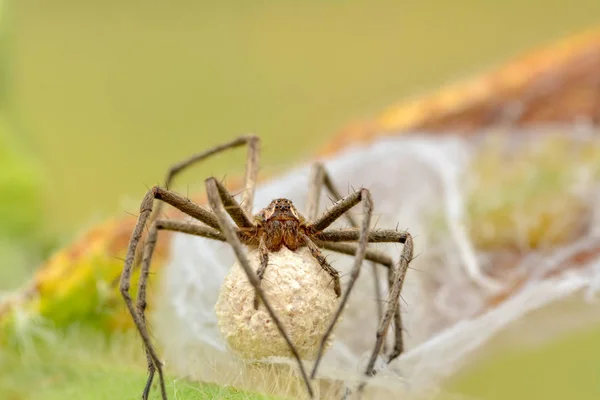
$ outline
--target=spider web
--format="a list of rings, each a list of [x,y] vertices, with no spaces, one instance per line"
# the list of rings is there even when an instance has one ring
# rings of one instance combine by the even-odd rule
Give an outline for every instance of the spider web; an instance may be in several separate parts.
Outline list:
[[[586,325],[600,319],[592,297],[600,286],[600,257],[594,256],[575,265],[572,256],[600,247],[600,236],[596,230],[591,229],[571,243],[540,255],[533,252],[522,259],[516,273],[529,272],[525,283],[503,301],[491,307],[489,299],[505,289],[506,279],[493,273],[484,253],[478,251],[466,227],[465,176],[479,147],[479,140],[448,134],[437,136],[414,134],[384,138],[365,146],[350,148],[330,159],[322,160],[342,193],[363,186],[371,190],[374,199],[376,227],[409,230],[415,239],[415,258],[408,273],[402,295],[405,353],[388,367],[384,366],[368,387],[410,392],[414,394],[436,391],[444,379],[483,356],[492,348],[528,346],[553,337],[565,331]],[[235,367],[240,362],[231,358],[218,330],[214,307],[221,284],[233,262],[233,256],[228,244],[177,234],[172,239],[170,259],[162,273],[158,305],[153,318],[154,332],[161,344],[170,370],[195,379],[234,385],[244,384]],[[373,345],[377,323],[376,312],[377,308],[370,268],[365,263],[343,319],[336,329],[336,340],[323,360],[320,377],[345,380],[350,384],[358,379]],[[306,164],[257,187],[254,212],[258,211],[274,198],[283,197],[291,199],[300,211],[304,209],[310,165]],[[350,269],[352,258],[333,253],[328,259],[342,275]],[[441,215],[446,232],[441,238],[430,234],[432,217],[436,212]],[[513,132],[515,147],[540,137],[530,132]],[[396,259],[400,257],[401,245],[377,244],[376,248],[387,251]],[[321,211],[332,204],[326,196],[321,196]],[[586,200],[594,211],[598,208],[597,199],[593,196]],[[593,140],[593,133],[580,134],[582,142]],[[587,188],[595,188],[596,182],[588,179]],[[277,358],[273,363],[289,363]]]

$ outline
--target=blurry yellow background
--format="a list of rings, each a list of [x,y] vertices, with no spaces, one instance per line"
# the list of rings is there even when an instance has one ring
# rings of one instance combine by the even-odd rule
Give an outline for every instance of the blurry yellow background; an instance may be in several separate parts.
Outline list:
[[[73,232],[105,217],[136,211],[138,200],[148,186],[161,182],[168,166],[189,154],[242,133],[253,132],[264,137],[264,172],[303,161],[345,123],[375,112],[405,96],[429,90],[457,78],[463,78],[535,46],[600,23],[600,0],[473,1],[303,1],[239,1],[214,3],[190,1],[104,1],[100,2],[24,0],[10,4],[8,21],[11,32],[9,93],[19,126],[18,137],[39,160],[44,174],[47,224],[49,231],[69,237]],[[521,398],[592,399],[599,395],[600,376],[585,375],[586,371],[598,371],[600,333],[580,335],[541,352],[510,354],[464,378],[456,387],[487,399]],[[179,182],[180,190],[199,190],[206,175],[238,175],[243,169],[240,152],[216,160],[185,175]]]

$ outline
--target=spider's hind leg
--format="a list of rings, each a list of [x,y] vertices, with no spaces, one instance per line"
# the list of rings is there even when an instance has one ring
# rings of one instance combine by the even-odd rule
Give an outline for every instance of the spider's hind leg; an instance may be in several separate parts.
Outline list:
[[[365,258],[375,261],[388,267],[388,281],[389,289],[386,307],[380,326],[386,333],[391,320],[390,307],[395,307],[394,323],[397,328],[394,348],[389,357],[390,362],[403,352],[402,327],[399,299],[407,270],[413,254],[413,242],[411,234],[405,231],[383,229],[367,231],[369,242],[380,243],[403,243],[403,249],[400,261],[395,267],[388,256],[383,257],[383,253],[377,255],[372,249],[368,249]],[[335,251],[347,254],[352,254],[358,251],[358,246],[354,243],[343,243],[347,242],[354,242],[360,239],[363,234],[359,229],[351,229],[329,230],[316,234],[315,237],[322,247]],[[376,347],[377,353],[374,357],[378,355],[381,349],[379,343]]]
[[[370,261],[374,264],[379,264],[387,269],[388,279],[388,290],[391,290],[396,279],[403,279],[403,277],[398,278],[395,276],[396,270],[392,258],[386,253],[379,250],[368,248],[364,259]],[[388,357],[388,363],[399,356],[403,351],[403,338],[401,313],[400,308],[400,304],[398,304],[397,310],[394,316],[394,325],[395,329],[394,336],[394,347],[391,353]],[[353,256],[356,252],[358,248],[355,243],[351,243],[319,241],[318,246],[324,249],[347,255]],[[379,322],[383,319],[383,301],[381,301],[381,315],[377,317]],[[386,342],[384,339],[381,352],[386,353],[387,351],[385,346]]]
[[[307,226],[307,232],[319,232],[326,228],[351,208],[362,201],[364,217],[361,224],[357,249],[346,292],[342,295],[340,303],[325,333],[321,339],[319,349],[311,374],[311,378],[315,378],[319,364],[323,356],[328,339],[331,334],[345,307],[349,296],[359,275],[361,266],[366,254],[367,250],[369,235],[369,230],[373,209],[372,199],[369,191],[365,188],[353,193],[334,205],[330,210],[325,213],[318,219]]]
[[[408,267],[413,255],[413,243],[412,236],[407,232],[398,232],[390,230],[370,231],[369,240],[376,242],[398,242],[403,243],[403,249],[399,263],[396,266],[388,255],[378,250],[368,249],[365,254],[365,259],[386,266],[388,270],[388,278],[389,292],[383,317],[380,320],[376,335],[376,341],[365,372],[365,376],[371,376],[376,373],[374,366],[378,357],[382,352],[386,337],[393,318],[396,331],[395,332],[394,348],[387,358],[386,363],[390,363],[402,353],[404,349],[403,345],[402,324],[399,302],[402,288]],[[328,231],[324,236],[334,241],[318,241],[319,245],[326,249],[344,254],[353,255],[359,250],[356,243],[339,243],[335,239],[356,239],[361,236],[358,230],[349,231]],[[359,384],[359,392],[364,389],[366,381]]]
[[[306,207],[306,216],[310,221],[314,221],[317,217],[321,192],[323,187],[327,189],[334,201],[340,201],[343,199],[332,178],[322,163],[318,162],[313,165],[309,182],[309,188]],[[380,320],[383,316],[383,307],[382,290],[380,282],[379,271],[375,262],[371,262],[371,272],[373,280],[378,319]],[[356,220],[350,213],[346,213],[345,217],[353,228],[358,228],[359,224]]]

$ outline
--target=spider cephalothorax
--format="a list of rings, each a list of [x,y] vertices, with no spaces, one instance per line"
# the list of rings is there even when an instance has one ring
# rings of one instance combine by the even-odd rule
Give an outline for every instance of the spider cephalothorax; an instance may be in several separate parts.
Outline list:
[[[277,252],[284,246],[293,252],[305,245],[323,270],[332,278],[334,291],[338,297],[342,294],[338,271],[331,267],[320,249],[325,249],[355,257],[347,287],[322,338],[310,378],[314,378],[328,340],[346,305],[348,297],[359,274],[363,260],[368,260],[387,267],[389,291],[387,301],[381,301],[378,291],[375,296],[381,308],[374,348],[364,374],[369,377],[375,373],[375,363],[381,352],[392,320],[395,326],[395,345],[387,361],[397,358],[403,350],[401,314],[399,308],[400,291],[413,251],[411,234],[394,230],[370,230],[373,205],[369,190],[363,188],[342,198],[321,164],[316,164],[312,171],[308,192],[306,218],[300,215],[290,200],[280,198],[274,200],[253,218],[250,214],[253,203],[258,172],[259,138],[255,136],[244,136],[196,155],[170,168],[164,187],[156,186],[150,189],[142,201],[139,216],[129,244],[120,283],[120,291],[143,341],[148,363],[148,379],[142,395],[143,400],[148,398],[155,372],[158,372],[162,400],[168,400],[161,362],[148,332],[145,319],[146,293],[151,261],[159,230],[168,230],[230,243],[239,263],[256,293],[255,309],[259,299],[296,360],[309,394],[313,395],[311,384],[299,354],[261,287],[261,281],[267,267],[276,269],[276,265],[269,266],[269,254]],[[243,145],[248,146],[245,182],[241,205],[219,181],[212,177],[205,180],[209,210],[168,189],[174,176],[186,168],[219,152]],[[151,225],[144,247],[136,302],[130,293],[130,282],[136,258],[138,245],[149,221]],[[368,248],[368,243],[395,242],[404,244],[401,260],[396,264],[384,253]],[[165,202],[196,220],[197,222],[155,219]],[[318,212],[319,196],[324,186],[337,202],[319,217]],[[252,268],[242,244],[259,250],[260,265],[255,272]],[[349,229],[326,229],[343,216],[347,216],[353,227]],[[361,202],[363,219],[359,225],[346,212]],[[162,200],[155,207],[154,200]]]
[[[257,225],[259,241],[261,237],[268,251],[273,252],[279,251],[283,245],[294,252],[296,250],[305,243],[302,236],[306,234],[305,229],[304,219],[298,212],[290,200],[284,198],[280,198],[272,201],[266,208],[259,212],[255,218],[255,222]]]

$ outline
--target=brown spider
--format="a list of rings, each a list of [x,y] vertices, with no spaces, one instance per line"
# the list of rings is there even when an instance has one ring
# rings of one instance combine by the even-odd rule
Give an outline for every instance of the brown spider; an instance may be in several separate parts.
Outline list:
[[[262,301],[297,362],[309,394],[312,398],[313,393],[309,378],[298,353],[260,286],[261,280],[268,265],[269,253],[278,251],[284,246],[293,251],[305,245],[321,266],[333,279],[333,289],[338,297],[342,295],[338,273],[325,259],[320,248],[355,256],[347,288],[320,344],[318,354],[311,373],[311,378],[315,377],[327,340],[343,310],[365,259],[388,267],[389,294],[377,331],[375,345],[364,375],[373,376],[375,362],[381,351],[392,319],[396,328],[394,348],[388,358],[388,362],[399,356],[403,350],[401,316],[399,308],[399,296],[414,247],[410,233],[393,230],[369,230],[373,207],[370,192],[363,188],[342,199],[322,165],[317,163],[313,169],[305,219],[288,199],[276,199],[252,218],[251,213],[257,177],[260,139],[255,136],[242,136],[230,142],[210,149],[172,167],[169,171],[164,188],[156,186],[149,190],[142,201],[138,220],[131,237],[120,283],[120,291],[143,341],[148,363],[148,378],[141,398],[147,400],[155,372],[158,370],[162,399],[167,400],[162,364],[148,334],[145,318],[147,284],[151,260],[159,230],[169,230],[228,242],[256,292],[254,304],[256,309]],[[212,177],[205,181],[210,210],[168,189],[174,177],[182,170],[214,154],[243,145],[248,145],[244,191],[241,206],[221,183]],[[152,222],[143,252],[138,294],[135,305],[129,292],[131,276],[138,245],[148,220]],[[153,216],[159,215],[163,203],[158,203],[153,213],[154,199],[165,202],[202,223],[157,219]],[[405,243],[399,264],[395,264],[387,254],[367,247],[369,242],[390,242]],[[318,218],[318,205],[322,185],[326,187],[338,202]],[[252,270],[242,244],[259,250],[261,264],[257,271]],[[350,219],[354,228],[324,230],[344,214]],[[364,216],[360,226],[345,212],[361,202]],[[238,227],[232,226],[229,216]]]

